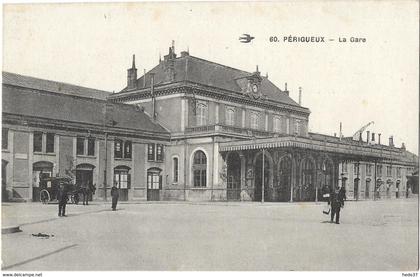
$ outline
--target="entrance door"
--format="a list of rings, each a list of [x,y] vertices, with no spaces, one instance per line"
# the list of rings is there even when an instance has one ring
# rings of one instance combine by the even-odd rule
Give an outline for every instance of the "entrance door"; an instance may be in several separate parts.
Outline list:
[[[227,200],[230,201],[240,200],[240,194],[241,188],[240,184],[241,168],[241,164],[239,156],[237,153],[231,153],[228,158],[227,163]]]
[[[301,185],[298,189],[296,197],[296,201],[315,201],[316,192],[315,189],[315,163],[312,159],[307,158],[303,161],[302,166]]]
[[[37,202],[35,201],[40,201],[40,191],[43,189],[49,189],[51,186],[51,182],[48,182],[44,179],[46,179],[53,176],[52,175],[53,164],[49,162],[44,161],[40,161],[33,164],[33,184],[32,197],[32,201]]]
[[[359,200],[359,179],[354,179],[354,198],[355,200]]]
[[[118,166],[114,168],[114,181],[116,185],[119,190],[119,200],[123,201],[127,201],[128,199],[128,191],[131,187],[131,175],[129,174],[130,168],[126,166]]]
[[[292,162],[290,157],[285,157],[281,159],[279,169],[279,193],[278,200],[281,201],[290,201],[291,179],[292,166]]]
[[[162,188],[162,181],[161,170],[159,169],[149,169],[147,173],[147,200],[150,201],[159,201],[160,199],[160,192]]]
[[[93,171],[92,169],[84,168],[77,168],[76,171],[76,184],[82,186],[82,187],[86,184],[93,184]],[[90,201],[92,201],[92,193],[90,193],[88,199]],[[83,199],[82,197],[84,196],[80,195],[79,194],[79,199]]]
[[[255,188],[254,189],[254,201],[261,201],[262,199],[262,155],[260,155],[256,160],[254,184]],[[264,165],[264,197],[265,201],[268,200],[269,184],[269,162],[265,158]]]
[[[3,160],[2,161],[2,177],[1,175],[2,181],[2,201],[8,201],[7,188],[6,189],[7,183],[7,165],[7,161]]]
[[[370,193],[369,195],[370,191],[370,180],[366,180],[365,195],[365,199],[369,199],[370,197]]]

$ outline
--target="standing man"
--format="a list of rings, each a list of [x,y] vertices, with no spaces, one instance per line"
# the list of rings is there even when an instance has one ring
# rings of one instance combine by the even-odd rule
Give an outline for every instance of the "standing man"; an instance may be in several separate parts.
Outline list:
[[[335,216],[335,223],[337,224],[341,224],[339,223],[340,217],[340,210],[344,205],[344,195],[342,190],[341,189],[340,184],[339,186],[332,190],[330,194],[329,204],[331,205],[331,222],[334,222],[334,214]]]
[[[116,186],[116,182],[114,182],[112,189],[111,187],[112,204],[112,210],[115,211],[116,211],[116,208],[119,196],[119,192],[117,187]]]
[[[67,200],[67,192],[63,183],[60,183],[57,195],[57,197],[59,208],[58,216],[67,216],[65,215],[65,211]]]
[[[82,183],[82,191],[83,201],[83,205],[88,205],[89,191],[89,186],[88,182],[90,181],[87,181]]]

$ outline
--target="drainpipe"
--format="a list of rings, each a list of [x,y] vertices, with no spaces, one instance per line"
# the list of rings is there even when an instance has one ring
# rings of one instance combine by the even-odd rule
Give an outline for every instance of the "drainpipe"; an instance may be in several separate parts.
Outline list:
[[[151,77],[151,88],[152,104],[152,112],[153,120],[156,120],[156,101],[154,93],[154,73],[150,73]]]
[[[107,163],[108,165],[107,156],[107,148],[108,138],[108,134],[109,133],[105,132],[105,158],[104,175],[104,201],[107,201],[107,169]]]

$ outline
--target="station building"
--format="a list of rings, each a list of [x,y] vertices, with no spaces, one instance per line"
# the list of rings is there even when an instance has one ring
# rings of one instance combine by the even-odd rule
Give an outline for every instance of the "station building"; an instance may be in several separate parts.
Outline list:
[[[247,72],[195,57],[184,51],[178,57],[172,45],[167,55],[153,69],[138,77],[134,58],[127,74],[127,86],[118,93],[110,93],[7,73],[3,73],[3,136],[8,138],[7,146],[2,149],[2,165],[4,186],[12,199],[36,200],[36,177],[40,171],[53,175],[74,171],[77,183],[88,178],[98,185],[97,199],[103,199],[111,181],[117,181],[120,188],[125,190],[123,199],[134,200],[237,201],[320,201],[324,190],[340,183],[345,186],[348,198],[354,200],[405,197],[408,190],[407,180],[418,168],[418,157],[401,147],[396,147],[390,137],[387,145],[366,140],[361,135],[357,140],[308,132],[309,110],[291,98],[286,86],[280,89],[258,71]]]
[[[121,200],[134,199],[147,199],[146,178],[158,187],[165,172],[163,164],[164,151],[170,140],[170,133],[161,126],[154,122],[145,114],[134,106],[112,103],[105,100],[111,93],[82,87],[3,72],[2,103],[2,201],[39,201],[39,185],[42,179],[53,176],[70,176],[78,183],[91,183],[97,187],[94,198],[109,198],[111,185],[115,181],[120,189]],[[149,148],[154,150],[153,157],[145,155]]]

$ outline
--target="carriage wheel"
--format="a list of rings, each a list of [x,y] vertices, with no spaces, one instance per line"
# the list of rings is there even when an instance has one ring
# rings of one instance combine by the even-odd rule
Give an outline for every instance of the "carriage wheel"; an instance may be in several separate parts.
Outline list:
[[[78,194],[74,194],[72,197],[72,202],[77,205],[79,202],[79,195]]]
[[[44,204],[48,203],[50,200],[50,195],[48,191],[44,189],[45,190],[41,190],[40,195],[40,201]]]

